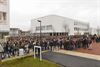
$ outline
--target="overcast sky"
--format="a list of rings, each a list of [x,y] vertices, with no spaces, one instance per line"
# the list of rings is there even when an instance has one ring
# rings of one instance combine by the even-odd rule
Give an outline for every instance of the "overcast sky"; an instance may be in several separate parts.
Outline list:
[[[99,3],[100,5],[100,0],[10,0],[10,21],[11,27],[18,27],[24,30],[29,30],[30,28],[31,19],[37,18],[40,17],[47,15],[54,14],[62,16],[67,17],[74,19],[76,19],[82,21],[89,22],[93,28],[94,27],[100,26],[100,7]]]

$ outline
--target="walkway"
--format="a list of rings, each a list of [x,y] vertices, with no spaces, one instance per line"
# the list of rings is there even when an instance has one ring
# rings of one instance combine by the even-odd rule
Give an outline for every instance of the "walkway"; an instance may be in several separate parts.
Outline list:
[[[45,52],[47,53],[43,53],[43,58],[47,60],[49,60],[59,64],[63,65],[63,67],[100,67],[100,61],[93,60],[80,57],[69,55],[63,54],[52,52]]]
[[[58,50],[60,51],[53,51],[58,53],[65,54],[75,56],[86,58],[90,59],[99,60],[100,62],[100,55],[96,55],[85,53],[74,51],[62,50]]]
[[[84,53],[87,53],[96,55],[100,55],[100,43],[93,43],[91,47],[92,50],[85,49],[81,48],[77,50],[76,51]]]

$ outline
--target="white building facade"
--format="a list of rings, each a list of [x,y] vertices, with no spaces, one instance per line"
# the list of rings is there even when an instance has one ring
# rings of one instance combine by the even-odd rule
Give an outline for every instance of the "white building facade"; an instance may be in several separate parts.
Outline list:
[[[37,21],[40,20],[41,22],[41,32],[46,34],[53,35],[64,35],[68,34],[71,35],[80,34],[89,33],[89,23],[86,23],[75,20],[68,18],[60,16],[54,15],[47,15],[49,16],[41,17],[36,19],[32,19],[31,24],[31,33],[40,33],[40,22]]]
[[[0,38],[2,38],[6,35],[8,35],[10,30],[9,19],[9,0],[0,0]]]
[[[21,35],[21,30],[18,28],[10,28],[10,30],[9,35],[12,36],[16,37],[17,36]]]
[[[89,31],[90,34],[93,35],[95,34],[100,35],[100,28],[90,28]]]
[[[91,28],[90,27],[89,32],[91,35],[97,34],[97,29],[95,28]]]

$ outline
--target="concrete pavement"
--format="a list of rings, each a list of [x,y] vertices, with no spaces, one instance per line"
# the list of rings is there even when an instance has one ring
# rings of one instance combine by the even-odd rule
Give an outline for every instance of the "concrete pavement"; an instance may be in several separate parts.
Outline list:
[[[47,53],[43,53],[43,58],[50,61],[63,65],[63,67],[100,67],[100,61],[96,60],[89,59],[76,56],[69,55],[67,54],[68,55],[54,52],[45,52]]]
[[[53,51],[55,52],[65,54],[75,56],[86,58],[96,60],[100,60],[100,55],[96,55],[85,53],[83,53],[75,51],[62,50],[58,50],[60,51]]]

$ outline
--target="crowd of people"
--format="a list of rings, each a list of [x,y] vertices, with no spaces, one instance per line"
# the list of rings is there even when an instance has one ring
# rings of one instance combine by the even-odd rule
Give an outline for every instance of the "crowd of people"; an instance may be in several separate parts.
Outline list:
[[[94,42],[100,42],[100,37],[95,36],[97,35],[91,36],[84,36],[86,35],[78,37],[70,36],[61,36],[43,37],[41,39],[38,37],[9,37],[7,40],[7,42],[1,43],[0,46],[0,59],[3,59],[8,58],[13,56],[17,56],[15,55],[19,56],[19,49],[24,49],[24,54],[27,54],[31,52],[29,51],[34,51],[34,47],[35,45],[43,47],[42,48],[42,50],[49,50],[51,51],[63,49],[68,50],[75,50],[79,48],[83,48],[85,49],[89,48],[90,45]]]

